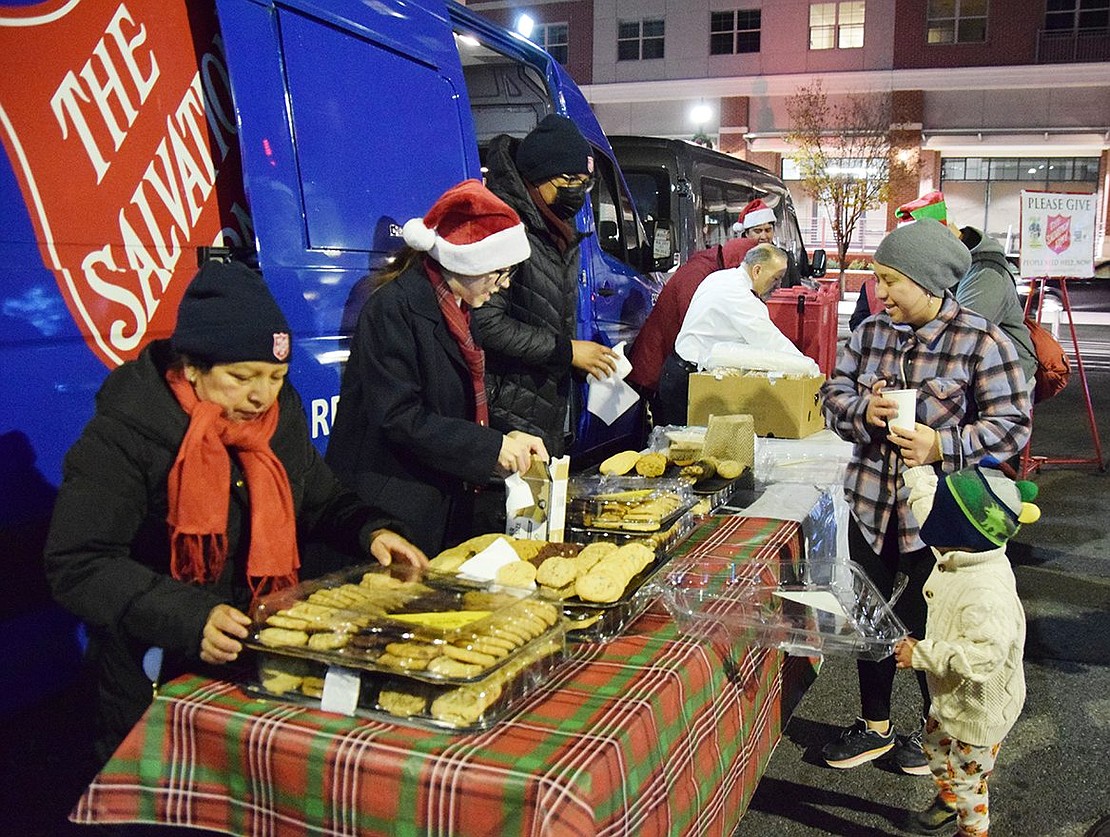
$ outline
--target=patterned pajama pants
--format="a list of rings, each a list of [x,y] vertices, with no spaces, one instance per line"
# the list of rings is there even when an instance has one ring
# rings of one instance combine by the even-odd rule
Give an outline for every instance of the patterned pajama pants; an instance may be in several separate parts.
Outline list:
[[[923,749],[936,783],[940,800],[957,811],[959,834],[963,837],[987,837],[989,824],[988,778],[993,770],[1001,742],[985,746],[966,744],[946,734],[934,717],[930,716],[926,722],[923,738]]]

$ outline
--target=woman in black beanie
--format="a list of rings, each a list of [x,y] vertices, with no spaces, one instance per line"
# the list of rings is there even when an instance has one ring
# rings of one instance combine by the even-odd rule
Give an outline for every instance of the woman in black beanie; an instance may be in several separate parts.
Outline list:
[[[288,323],[259,275],[243,265],[207,262],[191,282],[180,305],[173,339],[153,342],[136,358],[111,372],[97,395],[95,414],[67,455],[45,551],[45,568],[55,599],[87,623],[97,683],[96,757],[104,762],[149,705],[153,686],[201,664],[222,665],[237,659],[251,619],[245,613],[253,596],[297,582],[301,539],[320,537],[358,561],[371,556],[385,565],[397,560],[421,566],[427,560],[417,548],[392,530],[396,523],[343,488],[310,442],[304,411],[296,391],[285,382],[292,345]]]

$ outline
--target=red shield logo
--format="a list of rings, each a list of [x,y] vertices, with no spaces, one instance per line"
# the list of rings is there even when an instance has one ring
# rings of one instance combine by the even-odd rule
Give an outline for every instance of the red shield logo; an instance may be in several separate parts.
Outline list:
[[[279,361],[285,361],[289,357],[290,351],[290,337],[288,333],[282,332],[280,333],[273,333],[273,355]]]
[[[226,68],[213,13],[189,14],[191,4],[150,0],[49,0],[35,5],[0,8],[0,47],[7,67],[23,69],[0,75],[0,135],[22,192],[42,260],[51,271],[90,349],[110,367],[134,357],[148,340],[171,334],[179,301],[197,267],[195,249],[199,245],[237,245],[254,240],[243,198],[237,130]]]
[[[1047,246],[1057,254],[1061,254],[1070,247],[1071,243],[1070,225],[1072,216],[1049,215],[1046,222],[1045,241]]]

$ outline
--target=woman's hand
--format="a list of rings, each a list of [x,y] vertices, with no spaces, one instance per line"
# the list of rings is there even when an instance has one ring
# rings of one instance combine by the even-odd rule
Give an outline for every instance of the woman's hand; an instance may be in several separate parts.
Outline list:
[[[913,650],[919,640],[908,636],[898,641],[894,648],[894,654],[897,668],[911,668]]]
[[[916,423],[913,429],[890,427],[888,438],[899,450],[900,455],[907,466],[911,467],[930,464],[941,460],[940,437],[936,431],[924,424]]]
[[[414,567],[422,568],[428,566],[428,560],[425,554],[417,547],[399,534],[387,529],[379,529],[372,532],[369,549],[370,554],[383,566],[389,566],[396,560],[406,563]]]
[[[882,392],[886,385],[885,381],[879,380],[872,386],[871,393],[868,399],[865,416],[866,422],[872,426],[885,427],[890,419],[895,417],[898,413],[898,405],[895,400],[885,397]]]
[[[590,341],[572,340],[572,368],[604,380],[616,371],[618,359],[617,353],[602,344]]]
[[[200,648],[200,659],[207,664],[225,664],[236,660],[243,647],[239,640],[246,638],[251,620],[246,614],[227,604],[218,604],[210,611],[202,633],[202,640]]]
[[[521,474],[526,473],[531,466],[533,454],[547,462],[550,458],[542,439],[536,436],[518,431],[511,431],[503,436],[501,447],[498,458],[499,475],[504,476],[515,472]]]

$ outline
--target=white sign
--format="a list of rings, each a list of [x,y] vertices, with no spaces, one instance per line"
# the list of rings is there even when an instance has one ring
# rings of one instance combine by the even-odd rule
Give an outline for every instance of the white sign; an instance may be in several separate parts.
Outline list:
[[[1021,245],[1020,249],[1021,275],[1026,278],[1039,277],[1089,277],[1093,275],[1094,237],[1096,210],[1096,195],[1023,191],[1021,193]]]

